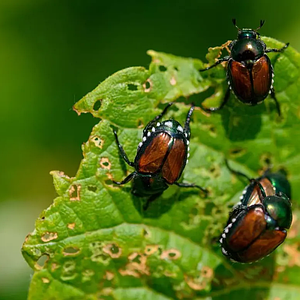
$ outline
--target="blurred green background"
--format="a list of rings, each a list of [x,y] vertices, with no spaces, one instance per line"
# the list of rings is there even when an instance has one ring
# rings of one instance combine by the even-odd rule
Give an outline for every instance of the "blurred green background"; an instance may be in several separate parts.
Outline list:
[[[0,214],[0,299],[26,299],[31,275],[31,271],[21,256],[20,249],[26,235],[33,230],[35,220],[41,211],[49,206],[56,196],[49,171],[60,170],[71,176],[75,175],[81,158],[81,144],[88,139],[91,128],[98,121],[89,115],[78,116],[72,109],[73,104],[111,74],[123,68],[140,65],[147,67],[151,59],[145,54],[149,48],[178,55],[204,59],[208,46],[216,46],[236,37],[236,31],[230,20],[235,17],[240,27],[257,28],[260,18],[267,21],[260,34],[273,37],[284,42],[290,42],[293,47],[300,50],[300,20],[299,16],[300,2],[295,0],[284,2],[282,0],[252,1],[193,0],[179,1],[154,0],[150,1],[58,0],[0,0],[0,104],[1,167]]]

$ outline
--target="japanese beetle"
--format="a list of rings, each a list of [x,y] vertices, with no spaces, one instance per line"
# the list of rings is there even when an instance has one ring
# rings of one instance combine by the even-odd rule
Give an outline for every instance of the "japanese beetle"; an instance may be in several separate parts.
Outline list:
[[[263,20],[260,21],[260,25],[256,30],[248,29],[239,29],[236,25],[236,20],[232,19],[233,23],[238,30],[237,40],[232,41],[229,46],[231,52],[230,56],[225,56],[212,65],[204,69],[198,70],[201,72],[208,70],[218,65],[223,62],[227,61],[227,81],[229,86],[226,93],[223,101],[219,107],[207,108],[202,107],[205,111],[212,112],[221,109],[227,102],[229,98],[231,89],[234,94],[242,103],[253,106],[260,103],[270,94],[276,104],[279,117],[281,114],[279,104],[275,96],[273,85],[273,80],[274,74],[272,65],[266,53],[275,52],[282,52],[288,47],[289,43],[285,44],[285,46],[279,49],[266,49],[266,45],[260,38],[258,31],[264,24]]]
[[[158,122],[164,115],[173,103],[169,103],[160,114],[147,124],[143,131],[142,139],[137,148],[137,154],[133,163],[129,160],[122,146],[119,141],[116,131],[114,130],[115,139],[120,151],[122,157],[128,165],[134,167],[135,171],[128,175],[125,179],[120,182],[114,181],[114,183],[120,185],[125,184],[132,180],[132,193],[137,196],[142,197],[150,197],[144,207],[145,210],[150,202],[156,198],[171,185],[174,184],[180,187],[194,187],[199,189],[206,193],[206,190],[199,186],[194,184],[177,182],[188,162],[189,152],[190,129],[189,125],[194,106],[191,106],[186,118],[185,126],[183,127],[175,120],[167,120],[162,122]]]
[[[268,171],[262,176],[256,179],[251,179],[244,174],[230,169],[226,161],[228,167],[233,173],[246,177],[250,183],[244,190],[240,198],[240,202],[235,206],[230,214],[227,224],[221,236],[220,241],[222,249],[222,253],[233,261],[244,263],[250,263],[261,259],[268,255],[278,247],[286,239],[287,231],[291,226],[292,218],[292,212],[290,199],[291,195],[291,190],[290,185],[285,176],[280,173],[271,173]]]

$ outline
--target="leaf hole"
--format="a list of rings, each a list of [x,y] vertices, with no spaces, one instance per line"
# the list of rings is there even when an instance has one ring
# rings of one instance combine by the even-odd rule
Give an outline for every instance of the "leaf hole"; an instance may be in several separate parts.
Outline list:
[[[121,268],[118,270],[121,276],[131,276],[137,278],[141,277],[141,275],[137,272],[135,270],[121,269]]]
[[[56,232],[48,232],[44,233],[41,237],[41,240],[44,242],[49,242],[49,241],[57,239],[58,235]]]
[[[114,277],[115,276],[113,272],[107,271],[106,272],[103,277],[105,279],[109,281],[111,281]]]
[[[87,269],[83,271],[82,272],[82,280],[83,282],[90,281],[94,275],[96,273],[92,270]]]
[[[70,187],[69,192],[70,201],[80,201],[80,197],[81,185],[79,184],[75,184]]]
[[[63,253],[64,256],[71,256],[79,254],[80,250],[78,247],[75,247],[72,246],[64,248]]]
[[[216,135],[216,130],[215,126],[211,125],[210,127],[209,125],[209,131],[211,134],[212,135]]]
[[[147,245],[145,248],[144,252],[146,256],[147,255],[148,256],[153,254],[158,251],[159,246],[157,245]]]
[[[93,136],[91,139],[91,140],[94,144],[95,146],[101,149],[102,149],[103,145],[103,143],[102,139],[98,136]]]
[[[167,71],[167,69],[164,65],[160,65],[159,68],[160,71],[163,72]]]
[[[264,161],[267,165],[270,165],[271,163],[271,158],[265,158]]]
[[[262,165],[264,165],[268,167],[272,165],[272,157],[271,153],[264,153],[263,155],[262,153],[260,160]]]
[[[138,85],[134,84],[128,84],[127,86],[128,90],[133,91],[134,91],[138,90]]]
[[[163,252],[162,247],[159,246],[158,249],[158,253],[160,256]]]
[[[66,262],[65,262],[63,266],[64,269],[67,270],[72,270],[74,269],[76,265],[75,261],[71,260],[73,261],[70,260]]]
[[[137,127],[140,128],[144,128],[144,125],[142,119],[138,119],[138,122]]]
[[[99,261],[104,263],[109,261],[109,257],[107,255],[101,254],[95,254],[94,256],[93,254],[92,260],[95,261]]]
[[[199,281],[199,279],[195,278],[185,275],[184,274],[185,280],[186,282],[189,287],[193,290],[200,291],[205,289],[207,284],[206,281]]]
[[[35,266],[36,269],[41,270],[45,267],[49,259],[49,255],[47,254],[42,254],[44,255],[40,256],[38,260],[36,261]]]
[[[100,161],[100,165],[103,169],[107,169],[110,170],[111,166],[111,164],[108,158],[102,157]]]
[[[151,80],[149,79],[147,79],[143,85],[144,91],[145,93],[146,91],[146,93],[151,91],[153,85]]]
[[[214,207],[213,210],[213,215],[220,215],[224,213],[224,212],[221,208],[217,207]]]
[[[148,229],[147,231],[144,227],[143,230],[143,236],[145,237],[149,237],[150,235],[148,231]]]
[[[103,243],[98,241],[90,243],[90,249],[92,253],[91,260],[94,261],[102,263],[107,265],[109,263],[110,259],[110,257],[105,253],[103,253]]]
[[[142,262],[141,258],[142,260],[142,256],[140,254],[136,253],[133,254],[135,255],[131,257],[131,256],[128,257],[131,262],[136,262],[134,263],[140,264]]]
[[[172,86],[176,85],[177,81],[175,77],[173,75],[171,79],[170,78],[170,83]]]
[[[110,249],[113,254],[118,254],[120,252],[120,248],[118,247],[114,244],[113,243]]]
[[[70,260],[66,261],[63,265],[60,279],[64,281],[67,281],[74,280],[78,274],[77,273],[76,268],[76,264],[75,260],[70,258]]]
[[[213,270],[210,268],[206,266],[204,266],[201,270],[201,275],[206,278],[212,278],[213,276]]]
[[[43,283],[47,284],[51,281],[46,277],[42,277],[41,279]]]
[[[118,258],[120,257],[122,253],[122,249],[115,244],[113,243],[111,244],[105,245],[103,248],[103,252],[107,254],[112,258]]]
[[[215,165],[211,165],[211,168],[210,166],[209,171],[214,178],[216,178],[220,176],[221,171],[219,166]]]
[[[45,212],[43,211],[40,215],[40,219],[43,220],[45,220]]]
[[[163,251],[160,257],[162,258],[160,259],[164,259],[177,260],[179,257],[180,259],[181,253],[177,249],[169,249],[171,250],[167,250]]]
[[[209,133],[209,135],[215,138],[216,136],[217,138],[217,131],[215,126],[211,124],[201,124],[200,126],[202,127],[204,131]]]
[[[234,157],[238,157],[242,156],[246,153],[246,149],[239,147],[235,148],[230,149],[229,154],[230,156]]]
[[[95,193],[97,191],[97,187],[93,185],[89,185],[88,188],[88,190]]]
[[[101,105],[101,100],[97,100],[94,104],[93,106],[93,110],[96,111],[98,111],[100,109]]]
[[[69,223],[67,226],[68,228],[73,230],[75,228],[76,224],[74,223]]]

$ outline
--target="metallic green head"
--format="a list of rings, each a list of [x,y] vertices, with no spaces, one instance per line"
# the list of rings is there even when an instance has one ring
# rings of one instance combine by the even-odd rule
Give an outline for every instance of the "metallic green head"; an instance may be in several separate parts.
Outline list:
[[[269,179],[272,184],[275,188],[275,192],[276,194],[280,193],[280,192],[284,194],[290,199],[291,199],[291,188],[290,184],[287,179],[285,175],[279,172],[275,173],[271,173],[266,175],[265,177]]]
[[[290,228],[292,220],[292,213],[291,204],[289,198],[284,194],[279,194],[281,195],[270,196],[266,197],[263,201],[263,204],[268,214],[271,218],[272,219],[266,218],[267,224],[273,229],[277,227],[281,229],[286,229]]]

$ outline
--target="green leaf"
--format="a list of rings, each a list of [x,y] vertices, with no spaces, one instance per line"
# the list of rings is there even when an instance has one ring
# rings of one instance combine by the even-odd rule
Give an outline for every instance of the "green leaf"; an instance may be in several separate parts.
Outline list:
[[[282,111],[282,118],[278,118],[274,102],[267,98],[263,104],[253,107],[244,106],[231,96],[228,105],[218,113],[208,114],[196,107],[191,125],[191,159],[183,174],[183,181],[199,184],[209,190],[209,198],[204,198],[196,189],[181,189],[173,185],[145,211],[141,210],[142,201],[131,194],[130,183],[121,187],[113,184],[111,180],[122,180],[132,169],[121,160],[111,128],[118,129],[119,138],[130,159],[134,159],[143,128],[150,120],[160,112],[167,102],[177,100],[166,115],[183,123],[191,102],[208,106],[222,101],[227,88],[225,70],[222,65],[203,73],[198,72],[204,65],[200,60],[180,57],[153,51],[148,52],[152,59],[149,69],[135,67],[122,70],[109,77],[74,106],[78,114],[88,112],[102,119],[93,129],[88,140],[82,147],[84,157],[75,177],[69,177],[62,172],[52,171],[54,185],[58,195],[53,204],[43,212],[36,222],[35,230],[28,235],[22,249],[23,254],[28,263],[35,271],[30,288],[29,299],[131,299],[242,299],[297,299],[300,292],[299,268],[300,264],[299,233],[300,165],[299,121],[300,115],[300,55],[290,46],[283,54],[270,54],[275,74],[275,87]],[[231,166],[256,178],[271,161],[275,171],[284,168],[292,185],[293,195],[294,223],[284,244],[269,257],[254,264],[233,264],[222,255],[217,240],[227,220],[229,211],[238,198],[246,183],[230,173],[223,162],[225,157],[231,160]],[[222,47],[211,48],[207,58],[211,64],[220,54]],[[284,44],[269,38],[263,38],[268,46],[279,48]]]

